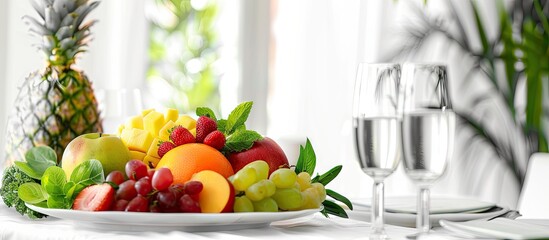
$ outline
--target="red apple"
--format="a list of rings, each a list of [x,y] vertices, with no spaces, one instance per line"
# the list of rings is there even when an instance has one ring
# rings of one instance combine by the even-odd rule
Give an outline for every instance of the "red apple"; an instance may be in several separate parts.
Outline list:
[[[235,173],[248,164],[254,161],[259,160],[263,160],[268,163],[269,167],[269,175],[276,170],[282,167],[289,167],[289,163],[287,158],[284,152],[281,148],[276,142],[269,138],[267,136],[261,140],[255,142],[253,146],[249,149],[245,151],[234,153],[229,154],[228,159],[232,166]]]

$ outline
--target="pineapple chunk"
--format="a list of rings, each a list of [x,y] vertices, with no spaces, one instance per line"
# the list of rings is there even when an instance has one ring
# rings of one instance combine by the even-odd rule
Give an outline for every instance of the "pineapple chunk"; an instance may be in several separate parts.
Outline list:
[[[196,137],[196,128],[192,128],[194,129],[189,130],[191,134],[195,137]]]
[[[130,129],[132,128],[143,129],[143,117],[139,115],[137,116],[131,117],[126,123],[125,127]]]
[[[119,126],[117,130],[117,135],[120,137],[122,135],[122,131],[125,129],[125,125],[123,124],[119,125]]]
[[[143,118],[144,130],[148,131],[153,137],[158,137],[159,132],[162,127],[163,127],[165,122],[164,119],[164,115],[160,113],[155,111],[152,111]]]
[[[142,152],[147,152],[153,140],[153,138],[150,133],[144,130],[138,129],[133,128],[135,129],[128,130],[130,131],[129,135],[130,135],[128,139],[126,139],[128,149],[130,150],[134,150]],[[124,129],[123,133],[124,135],[124,131],[128,129]]]
[[[131,129],[124,128],[121,130],[120,137],[120,138],[124,144],[128,147],[128,143],[130,140],[132,136],[131,135]]]
[[[145,156],[143,161],[147,166],[155,168],[156,166],[160,160],[161,159],[152,156],[146,155],[148,156]]]
[[[188,115],[182,115],[177,119],[176,124],[180,125],[190,130],[196,127],[196,120],[191,117]]]
[[[130,153],[130,159],[135,159],[143,161],[143,160],[147,154],[139,151],[129,151]]]
[[[165,121],[167,122],[171,120],[171,121],[176,122],[179,116],[178,110],[176,109],[168,108],[165,113]]]
[[[147,115],[151,112],[155,111],[154,108],[150,108],[148,109],[142,110],[141,115],[143,117],[145,117]]]
[[[170,120],[163,126],[159,132],[158,137],[160,140],[165,141],[169,141],[170,131],[173,127],[177,126],[177,124]]]
[[[159,145],[162,140],[158,139],[159,138],[154,138],[154,139],[147,152],[147,155],[157,158],[160,158],[159,154],[158,156],[158,151]]]

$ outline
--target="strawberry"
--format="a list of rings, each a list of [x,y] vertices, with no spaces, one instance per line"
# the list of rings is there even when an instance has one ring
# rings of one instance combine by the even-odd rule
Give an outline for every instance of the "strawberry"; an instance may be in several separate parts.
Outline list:
[[[204,116],[202,116],[198,118],[196,126],[196,142],[201,143],[203,143],[204,140],[208,134],[216,130],[217,130],[217,126],[216,122],[212,119],[208,117]]]
[[[169,136],[171,141],[176,145],[174,146],[178,146],[189,143],[193,143],[195,142],[195,138],[189,130],[181,126],[177,126],[172,129],[170,136]]]
[[[169,142],[165,141],[167,142],[161,142],[157,152],[160,157],[162,158],[165,154],[171,150],[176,147],[173,143]]]
[[[220,150],[225,146],[226,140],[225,136],[224,135],[221,131],[217,130],[214,131],[208,134],[204,140],[204,144],[208,145],[219,150]]]
[[[115,189],[111,185],[107,183],[102,184],[89,186],[85,188],[79,193],[75,199],[73,204],[72,209],[76,210],[93,211],[106,211],[110,209],[114,202],[115,196]]]

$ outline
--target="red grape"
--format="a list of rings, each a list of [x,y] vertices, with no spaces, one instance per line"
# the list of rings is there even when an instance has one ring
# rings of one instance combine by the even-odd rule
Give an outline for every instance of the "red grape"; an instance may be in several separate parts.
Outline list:
[[[128,203],[128,204],[125,210],[125,211],[132,212],[148,212],[149,210],[149,204],[147,198],[146,198],[142,196],[138,196],[134,198]]]
[[[152,190],[152,185],[150,180],[148,176],[140,179],[135,183],[135,188],[138,194],[144,196],[145,196],[151,192]]]
[[[149,169],[147,173],[148,173],[149,180],[150,179],[152,179],[155,172],[155,169]]]
[[[106,180],[108,182],[112,182],[116,184],[117,185],[119,185],[125,181],[124,173],[123,173],[120,171],[116,170],[111,172],[107,175]]]
[[[120,199],[116,201],[114,206],[113,209],[115,211],[125,211],[126,208],[129,202],[130,201],[128,201],[124,199]]]
[[[169,191],[173,193],[174,194],[176,199],[178,199],[185,193],[184,190],[184,184],[183,184],[177,183],[179,184],[174,184],[169,187]]]
[[[159,207],[164,211],[168,211],[168,212],[173,209],[176,204],[177,204],[175,196],[171,191],[162,191],[158,193],[157,198]]]
[[[172,184],[173,180],[173,176],[171,172],[168,168],[161,168],[156,170],[154,174],[152,179],[152,183],[153,187],[157,190],[162,191],[166,189]]]
[[[179,200],[179,206],[181,211],[183,212],[196,213],[200,213],[201,211],[201,209],[198,202],[194,201],[188,194],[184,194]]]
[[[137,192],[135,188],[135,183],[137,183],[133,180],[128,180],[120,184],[116,194],[116,199],[124,199],[128,201],[130,201],[137,196]]]
[[[126,173],[129,179],[134,180],[139,180],[139,179],[148,175],[147,168],[147,167],[142,161],[138,160],[130,160],[130,161],[126,163],[125,168]]]
[[[203,187],[203,185],[201,182],[197,181],[189,181],[185,183],[185,193],[186,193],[190,195],[194,195],[198,194],[202,191]]]
[[[162,212],[159,206],[157,205],[159,204],[151,204],[149,208],[150,212],[158,213]]]

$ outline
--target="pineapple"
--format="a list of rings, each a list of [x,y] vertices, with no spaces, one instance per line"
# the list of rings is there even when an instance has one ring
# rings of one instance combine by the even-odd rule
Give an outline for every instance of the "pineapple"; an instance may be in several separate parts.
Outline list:
[[[46,65],[44,69],[31,73],[25,80],[21,86],[15,102],[14,112],[8,120],[7,145],[7,164],[24,159],[24,153],[33,146],[42,145],[47,145],[56,150],[59,163],[66,145],[74,138],[85,133],[102,131],[102,123],[92,85],[84,73],[73,66],[79,53],[84,52],[90,37],[90,28],[96,21],[83,22],[87,15],[98,6],[99,2],[88,2],[88,0],[30,0],[39,17],[35,18],[28,16],[23,17],[24,22],[29,26],[30,32],[39,37],[41,41],[37,46],[46,56]]]

